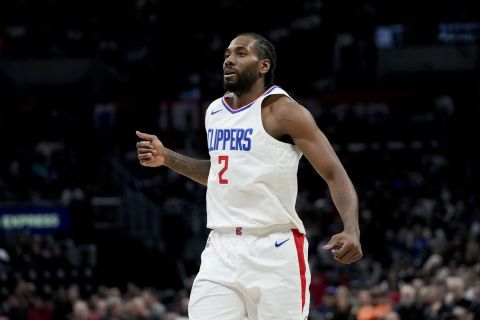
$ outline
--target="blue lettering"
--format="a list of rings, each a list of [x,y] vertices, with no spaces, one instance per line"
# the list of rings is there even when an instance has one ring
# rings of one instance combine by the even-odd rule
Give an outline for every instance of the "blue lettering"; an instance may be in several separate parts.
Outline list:
[[[226,148],[226,143],[230,140],[231,134],[231,133],[230,129],[226,129],[224,130],[224,134],[223,149],[221,150],[225,150]]]
[[[243,144],[243,150],[245,151],[249,151],[251,148],[251,137],[250,139],[249,135],[253,134],[253,129],[251,128],[249,128],[245,130],[244,142],[245,140],[246,144]]]
[[[252,141],[251,136],[253,133],[253,128],[234,128],[230,129],[207,129],[208,151],[223,150],[230,150],[249,151],[252,146]]]
[[[236,143],[236,149],[239,150],[243,150],[241,142],[242,142],[244,134],[244,129],[239,129],[237,130]]]
[[[208,143],[209,151],[212,151],[213,149],[213,129],[208,129],[207,134],[208,139]]]
[[[219,144],[222,139],[223,141],[223,130],[216,130],[216,137],[215,150],[218,150],[219,148]]]
[[[236,140],[236,136],[235,136],[237,129],[231,129],[231,133],[230,146],[230,150],[237,150],[236,145],[234,143]]]

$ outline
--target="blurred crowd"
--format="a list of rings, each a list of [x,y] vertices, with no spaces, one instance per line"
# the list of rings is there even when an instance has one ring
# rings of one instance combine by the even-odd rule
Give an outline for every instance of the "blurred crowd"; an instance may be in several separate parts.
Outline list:
[[[56,290],[51,297],[46,298],[38,293],[34,284],[30,282],[19,281],[14,292],[0,305],[0,319],[16,319],[21,320],[25,319],[50,320],[130,320],[138,320],[142,319],[149,320],[180,320],[187,319],[188,296],[186,291],[175,292],[170,290],[158,291],[152,288],[140,288],[133,284],[129,284],[123,293],[118,287],[99,286],[97,290],[88,295],[82,295],[77,285],[72,285]]]
[[[189,293],[194,276],[190,277],[184,288],[176,290],[147,287],[142,288],[130,282],[123,287],[104,285],[95,274],[95,267],[84,262],[75,262],[59,249],[58,240],[49,247],[46,243],[51,237],[21,234],[12,242],[15,248],[2,249],[2,263],[0,270],[1,293],[0,306],[0,319],[19,320],[111,320],[188,320]],[[473,265],[442,262],[442,257],[434,253],[418,268],[411,267],[408,277],[394,267],[384,271],[379,263],[368,257],[346,270],[335,265],[331,258],[324,257],[322,270],[316,268],[316,262],[310,261],[312,272],[310,320],[342,319],[347,320],[421,320],[480,320],[480,262]],[[362,277],[355,277],[353,270],[364,273]],[[370,280],[360,284],[355,282],[362,278]],[[313,260],[326,254],[320,252]],[[12,279],[6,276],[10,269]],[[27,270],[30,265],[36,267]]]

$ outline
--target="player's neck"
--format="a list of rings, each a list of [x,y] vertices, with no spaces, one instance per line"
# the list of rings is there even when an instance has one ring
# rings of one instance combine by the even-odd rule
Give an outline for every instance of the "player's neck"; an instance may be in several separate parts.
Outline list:
[[[257,99],[259,97],[265,92],[265,89],[263,81],[258,81],[254,83],[250,89],[244,92],[235,92],[232,96],[231,101],[230,99],[230,104],[233,109],[236,109],[246,105]]]

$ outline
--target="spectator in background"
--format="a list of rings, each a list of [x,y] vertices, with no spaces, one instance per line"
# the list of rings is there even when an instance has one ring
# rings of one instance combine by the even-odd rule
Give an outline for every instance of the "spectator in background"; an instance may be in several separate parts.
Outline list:
[[[107,306],[106,315],[104,319],[105,320],[120,320],[124,319],[125,310],[124,309],[124,305],[122,301],[119,297],[112,297],[114,296],[107,298]]]
[[[164,316],[163,320],[180,320],[178,319],[184,320],[180,318],[179,319],[179,315],[177,313],[173,312],[169,312]]]
[[[50,320],[52,316],[52,310],[51,308],[45,300],[41,297],[37,295],[38,296],[33,296],[31,300],[31,304],[28,310],[28,320]]]
[[[145,302],[146,306],[149,311],[152,320],[161,320],[163,316],[166,312],[166,308],[163,304],[159,302],[156,294],[154,290],[152,289],[147,289],[142,291],[142,297]]]
[[[106,301],[95,294],[94,294],[90,297],[89,302],[89,306],[91,311],[90,314],[89,319],[92,320],[101,320],[105,319],[107,312],[107,305]]]
[[[464,307],[456,306],[455,306],[452,311],[452,313],[453,319],[458,320],[470,320],[472,319],[465,308]]]
[[[445,303],[453,309],[453,308],[457,307],[461,307],[465,309],[470,309],[472,302],[465,298],[465,285],[464,280],[460,277],[455,276],[446,278],[446,284],[447,292],[445,298]]]
[[[352,300],[350,291],[347,287],[341,286],[336,289],[335,295],[335,303],[332,320],[349,320],[353,318],[351,302]]]
[[[400,319],[405,320],[422,320],[422,315],[420,310],[417,304],[417,298],[415,288],[411,285],[405,284],[400,287],[400,300],[396,310]]]
[[[359,320],[362,315],[365,318],[372,313],[371,308],[372,310],[372,298],[371,293],[369,289],[361,289],[357,294],[357,303],[354,312],[356,315],[356,319]]]
[[[423,320],[436,320],[447,319],[452,316],[452,311],[450,307],[444,303],[443,299],[445,290],[439,285],[435,284],[428,286],[426,293],[426,306],[423,313]]]
[[[5,304],[5,309],[4,311],[7,316],[8,320],[22,320],[27,318],[27,312],[25,306],[23,306],[19,298],[15,295],[10,295],[7,300]]]
[[[312,278],[310,287],[311,297],[311,301],[312,307],[316,309],[316,308],[321,307],[320,306],[322,302],[324,293],[327,286],[327,283],[325,275],[323,272],[316,271],[312,271]]]
[[[73,312],[71,318],[71,320],[90,320],[90,311],[88,305],[85,301],[81,300],[77,300],[73,305]]]
[[[62,320],[67,319],[68,315],[72,314],[72,305],[69,301],[68,299],[66,290],[62,288],[59,288],[55,294],[53,304],[53,309],[52,320]]]
[[[74,284],[70,285],[67,291],[67,298],[70,303],[72,306],[75,305],[76,302],[81,300],[80,293],[78,285]]]
[[[370,290],[362,290],[359,294],[359,298],[362,302],[361,303],[362,307],[359,308],[357,314],[357,320],[376,320],[381,319],[392,311],[389,303],[386,298],[385,293],[382,289],[378,288],[374,288]]]
[[[390,312],[384,316],[382,320],[403,320],[405,319],[401,317],[395,312]]]
[[[151,316],[150,312],[147,307],[145,301],[140,297],[135,297],[131,299],[127,305],[127,318],[133,320],[150,320]]]
[[[335,308],[335,291],[336,291],[335,287],[331,286],[325,288],[320,306],[317,308],[315,314],[311,316],[317,317],[320,319],[329,319],[333,316]]]

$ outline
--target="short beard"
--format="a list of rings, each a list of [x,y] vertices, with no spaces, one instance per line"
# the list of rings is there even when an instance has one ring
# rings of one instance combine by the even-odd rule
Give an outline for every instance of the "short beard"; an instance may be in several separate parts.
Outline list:
[[[226,91],[232,92],[237,94],[245,92],[249,90],[253,85],[257,79],[257,77],[254,71],[253,70],[251,71],[249,70],[241,74],[237,73],[237,81],[233,82],[228,82],[224,80],[223,86]],[[256,72],[256,67],[255,70]]]

